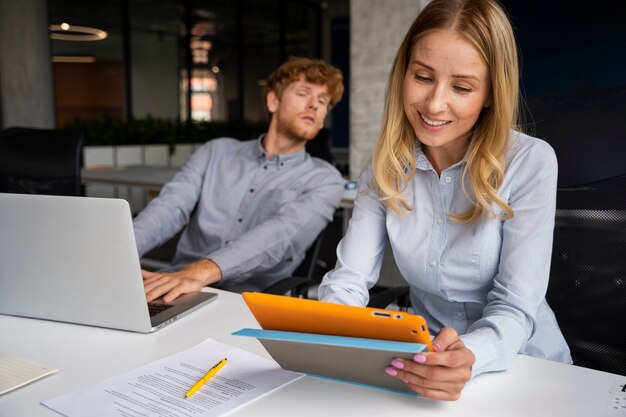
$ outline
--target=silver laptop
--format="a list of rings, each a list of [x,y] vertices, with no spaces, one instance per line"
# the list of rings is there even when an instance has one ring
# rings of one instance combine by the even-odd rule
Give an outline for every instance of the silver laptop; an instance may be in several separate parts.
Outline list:
[[[0,193],[0,313],[148,333],[156,330],[216,299],[217,294],[201,292],[183,295],[167,305],[158,299],[154,303],[157,310],[163,310],[151,316],[145,296],[129,206],[125,200],[119,199],[12,194]]]

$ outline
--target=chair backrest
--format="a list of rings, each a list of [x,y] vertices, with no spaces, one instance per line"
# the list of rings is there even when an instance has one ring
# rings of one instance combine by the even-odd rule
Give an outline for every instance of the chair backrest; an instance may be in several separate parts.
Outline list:
[[[386,309],[393,305],[397,306],[400,311],[407,311],[411,307],[410,290],[410,286],[398,286],[386,288],[378,289],[374,286],[370,291],[370,299],[366,307]]]
[[[304,259],[292,274],[292,276],[282,279],[261,291],[269,294],[283,295],[289,292],[291,296],[308,298],[308,291],[309,287],[317,283],[316,275],[318,268],[318,260],[328,226],[322,230],[315,240],[307,250]]]
[[[0,131],[0,192],[38,194],[63,195],[83,195],[80,178],[82,159],[83,133],[78,131],[13,127]]]
[[[334,165],[334,159],[331,152],[331,129],[324,127],[319,132],[317,136],[312,140],[306,141],[306,150],[312,157],[316,157],[326,161]]]
[[[574,90],[555,94],[537,96],[525,95],[525,119],[529,124],[531,135],[544,139],[554,148],[558,161],[558,186],[569,186],[603,180],[624,174],[624,165],[623,158],[626,153],[626,142],[623,137],[626,130],[626,119],[623,115],[626,96],[626,88],[617,87],[613,88],[598,88]],[[592,139],[594,146],[589,146]],[[579,150],[584,149],[584,154]]]
[[[319,258],[321,249],[327,229],[326,228],[320,232],[320,233],[312,244],[307,250],[304,258],[300,265],[296,269],[292,275],[294,276],[298,276],[313,280],[318,267],[317,262]]]
[[[570,347],[575,364],[626,376],[626,175],[583,185],[558,189],[556,217],[550,279],[547,295],[547,300],[554,311],[562,331]]]

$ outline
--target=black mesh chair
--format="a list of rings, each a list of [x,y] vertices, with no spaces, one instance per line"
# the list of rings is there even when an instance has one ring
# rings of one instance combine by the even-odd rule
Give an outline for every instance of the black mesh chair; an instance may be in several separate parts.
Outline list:
[[[60,195],[79,196],[83,194],[80,178],[82,162],[83,133],[79,131],[48,129],[37,129],[17,127],[0,130],[0,192],[15,193]]]
[[[308,298],[308,289],[313,285],[317,283],[321,280],[320,267],[319,258],[327,228],[325,228],[317,237],[305,254],[305,258],[291,276],[283,279],[271,285],[262,291],[269,294],[284,295],[288,293],[293,297]]]
[[[392,287],[381,289],[375,287],[370,290],[370,299],[366,307],[379,308],[384,309],[393,304],[397,305],[397,306],[400,311],[407,311],[411,307],[410,292],[410,288],[407,286],[399,286],[395,287]]]
[[[548,302],[554,311],[562,331],[571,349],[574,364],[595,369],[626,375],[626,175],[582,185],[558,189],[556,219],[550,279],[547,295]]]
[[[326,161],[334,165],[334,159],[331,152],[331,129],[324,127],[320,131],[316,137],[312,140],[306,141],[306,150],[312,157],[316,157]]]

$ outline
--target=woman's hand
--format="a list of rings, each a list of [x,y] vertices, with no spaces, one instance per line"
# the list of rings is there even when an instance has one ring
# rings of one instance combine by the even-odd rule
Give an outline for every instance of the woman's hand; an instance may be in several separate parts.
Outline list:
[[[393,360],[390,367],[386,367],[386,373],[404,381],[412,390],[424,397],[439,400],[458,400],[466,382],[470,380],[472,367],[475,361],[474,354],[466,348],[455,330],[449,327],[444,327],[432,342],[435,352],[422,352],[415,355],[413,361],[398,358]]]

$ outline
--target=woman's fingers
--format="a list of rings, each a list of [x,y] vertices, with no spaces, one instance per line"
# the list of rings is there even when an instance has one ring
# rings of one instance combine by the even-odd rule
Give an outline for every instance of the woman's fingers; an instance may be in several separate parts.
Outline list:
[[[447,350],[453,344],[460,340],[457,331],[450,327],[445,327],[441,329],[441,330],[433,340],[433,346],[435,351],[439,352]]]
[[[390,367],[386,368],[387,374],[402,380],[415,392],[425,397],[440,400],[455,400],[459,398],[465,383],[471,379],[471,368],[475,361],[474,354],[466,348],[455,330],[450,328],[443,328],[433,341],[435,352],[421,352],[416,354],[412,360],[398,358],[393,360]]]

